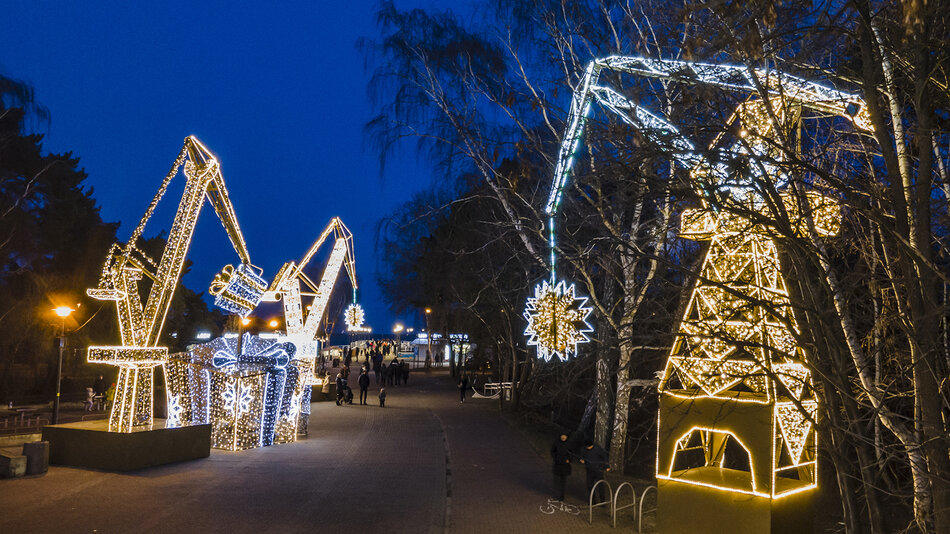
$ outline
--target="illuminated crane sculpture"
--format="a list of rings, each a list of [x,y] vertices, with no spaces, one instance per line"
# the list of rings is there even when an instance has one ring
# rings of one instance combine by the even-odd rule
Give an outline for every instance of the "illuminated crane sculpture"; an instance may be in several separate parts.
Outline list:
[[[353,302],[348,310],[348,315],[359,306],[355,302],[358,287],[351,233],[338,217],[334,217],[298,264],[287,261],[279,271],[270,287],[264,294],[263,299],[269,301],[283,300],[283,305],[287,340],[296,346],[296,354],[291,362],[300,374],[291,399],[285,399],[277,422],[275,442],[296,441],[298,420],[301,410],[309,410],[311,387],[314,383],[315,361],[318,355],[318,343],[319,329],[341,270],[344,266],[351,281],[353,296]],[[318,285],[303,272],[307,265],[332,234],[334,240],[331,252]],[[302,297],[312,298],[305,315]],[[301,291],[301,283],[310,291]]]
[[[242,263],[236,269],[229,265],[217,278],[212,292],[217,295],[216,303],[230,311],[244,315],[250,312],[260,300],[267,283],[260,276],[260,270],[253,266],[222,176],[219,162],[196,138],[191,136],[185,139],[184,146],[141,220],[126,244],[114,244],[108,253],[98,288],[86,290],[89,296],[101,300],[110,300],[116,303],[121,341],[121,346],[89,346],[88,362],[119,366],[114,402],[109,421],[109,431],[126,432],[152,424],[153,384],[154,368],[165,363],[168,355],[167,347],[159,346],[163,325],[178,283],[199,214],[206,197],[212,205]],[[183,166],[186,182],[184,191],[160,260],[156,263],[138,248],[138,240],[171,181]],[[152,281],[144,305],[139,293],[139,283],[144,276]]]
[[[709,521],[735,519],[736,531],[783,531],[801,519],[792,511],[805,500],[780,507],[773,504],[777,499],[798,494],[807,500],[817,485],[816,433],[813,427],[818,407],[801,349],[795,343],[796,328],[772,233],[742,216],[712,210],[703,197],[703,207],[682,213],[682,237],[711,241],[659,385],[660,401],[656,475],[659,480],[658,525],[662,531],[688,530]],[[555,258],[554,216],[559,207],[593,102],[599,103],[657,144],[669,147],[674,162],[688,169],[696,188],[729,191],[731,202],[755,212],[766,208],[748,175],[735,178],[723,163],[711,163],[699,155],[692,144],[669,121],[641,107],[599,79],[603,70],[689,85],[705,84],[750,95],[728,121],[739,125],[737,141],[729,146],[724,133],[716,137],[709,150],[722,155],[717,161],[753,157],[752,176],[773,179],[781,188],[789,180],[775,163],[784,159],[773,140],[780,133],[790,132],[802,119],[803,108],[849,118],[859,130],[872,129],[865,105],[859,97],[780,72],[731,66],[616,56],[592,61],[575,92],[547,206],[552,272]],[[794,197],[782,192],[783,205],[799,232],[810,222],[818,235],[834,235],[839,228],[840,212],[833,200],[809,191],[802,210]],[[731,470],[730,449],[747,461]]]

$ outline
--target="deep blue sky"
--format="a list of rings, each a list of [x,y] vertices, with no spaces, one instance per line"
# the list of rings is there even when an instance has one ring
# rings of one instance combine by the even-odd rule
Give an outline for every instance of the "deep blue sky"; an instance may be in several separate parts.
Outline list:
[[[375,280],[376,267],[385,268],[374,248],[375,222],[429,183],[429,173],[410,152],[388,164],[381,178],[374,149],[363,141],[362,127],[370,116],[363,57],[353,46],[359,37],[375,35],[375,0],[285,1],[262,7],[268,3],[168,1],[155,2],[6,0],[0,13],[5,21],[0,36],[0,68],[6,75],[33,83],[38,101],[52,112],[44,147],[51,152],[73,151],[80,159],[106,221],[120,221],[119,240],[127,239],[174,160],[186,135],[194,134],[217,155],[254,262],[270,280],[283,262],[300,258],[332,216],[340,216],[354,233],[362,302],[375,332],[388,331],[398,319],[387,310]],[[205,204],[189,256],[195,264],[183,282],[193,290],[204,291],[216,271],[237,259],[209,204]],[[170,190],[146,231],[147,236],[169,227],[181,190]],[[440,5],[435,1],[396,1],[398,7]]]

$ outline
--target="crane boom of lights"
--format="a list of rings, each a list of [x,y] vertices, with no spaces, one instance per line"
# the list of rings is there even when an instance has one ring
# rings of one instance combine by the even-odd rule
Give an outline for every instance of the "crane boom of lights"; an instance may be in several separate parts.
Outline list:
[[[358,287],[355,266],[355,258],[352,243],[353,235],[338,217],[334,217],[304,256],[299,263],[287,262],[279,271],[270,287],[264,294],[264,300],[272,301],[283,300],[286,330],[287,336],[302,342],[311,342],[317,339],[320,324],[326,311],[332,291],[336,283],[341,268],[345,267],[351,282],[354,296]],[[332,234],[334,238],[333,248],[319,284],[315,284],[303,271],[313,257]],[[314,298],[305,317],[302,300],[303,296]],[[301,282],[309,288],[310,292],[301,292]]]
[[[588,66],[573,96],[564,137],[560,148],[552,185],[545,211],[550,216],[557,212],[566,185],[575,163],[574,157],[584,133],[586,120],[595,101],[619,115],[623,121],[648,133],[669,134],[667,140],[678,163],[689,168],[698,167],[702,161],[690,142],[669,123],[630,101],[609,87],[599,84],[601,73],[606,70],[693,85],[704,84],[730,90],[777,97],[823,112],[849,117],[858,128],[867,131],[872,129],[870,116],[863,99],[858,96],[778,71],[745,67],[637,57],[610,56],[592,61]]]
[[[265,287],[259,269],[253,266],[220,170],[220,164],[211,152],[195,137],[189,135],[170,170],[130,238],[124,245],[114,244],[107,255],[98,287],[87,290],[87,294],[97,300],[115,300],[122,346],[89,346],[88,362],[115,365],[120,368],[109,426],[111,431],[130,432],[133,428],[152,424],[152,387],[153,369],[167,360],[168,348],[158,346],[162,331],[205,198],[211,203],[242,263],[228,286],[240,287],[241,301],[234,304],[242,311],[241,305],[257,306]],[[138,248],[137,243],[169,184],[183,167],[186,184],[160,260],[157,264]],[[144,275],[153,282],[144,306],[139,296],[138,283]]]

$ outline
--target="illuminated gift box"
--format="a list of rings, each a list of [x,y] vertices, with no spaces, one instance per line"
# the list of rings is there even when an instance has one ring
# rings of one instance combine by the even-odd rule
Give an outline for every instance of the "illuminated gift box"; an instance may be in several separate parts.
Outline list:
[[[283,403],[293,400],[299,376],[297,369],[288,364],[295,351],[293,344],[261,339],[245,334],[241,355],[237,356],[237,338],[220,338],[195,347],[189,352],[172,355],[166,367],[168,378],[168,421],[175,424],[212,423],[212,447],[231,450],[239,450],[273,444],[278,420]]]

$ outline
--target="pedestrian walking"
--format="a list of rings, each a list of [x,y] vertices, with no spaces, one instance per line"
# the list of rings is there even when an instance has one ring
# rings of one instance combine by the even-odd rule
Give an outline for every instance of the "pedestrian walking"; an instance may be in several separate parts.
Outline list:
[[[358,384],[360,388],[360,404],[363,405],[367,404],[368,397],[369,377],[366,370],[363,369],[358,379]]]
[[[337,395],[336,404],[339,406],[343,405],[345,398],[345,393],[347,386],[347,380],[343,377],[343,373],[341,372],[337,374],[336,380],[337,390]]]
[[[462,375],[459,382],[458,386],[460,393],[460,403],[464,403],[466,392],[469,386],[468,376]]]
[[[408,381],[410,372],[410,367],[408,361],[403,361],[400,365],[401,375],[404,385],[408,385]]]
[[[398,385],[398,378],[399,372],[398,365],[398,359],[394,357],[389,366],[388,373],[389,386]]]
[[[608,455],[605,450],[588,439],[586,440],[580,456],[580,462],[585,465],[586,471],[586,479],[588,496],[597,482],[604,479],[604,473],[610,470],[608,460]],[[605,502],[607,499],[605,492],[605,488],[602,484],[598,489],[598,502]]]
[[[377,386],[380,385],[381,379],[381,361],[374,352],[373,359],[373,369],[375,377],[375,383]]]
[[[553,488],[553,497],[561,501],[565,499],[566,480],[571,473],[570,451],[567,440],[568,438],[567,434],[562,433],[552,445],[550,452],[552,458]]]
[[[379,406],[381,407],[385,407],[386,393],[385,388],[381,387],[378,395],[379,399]]]

